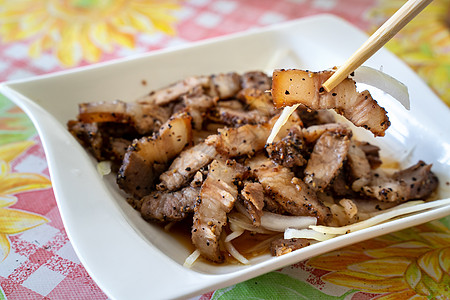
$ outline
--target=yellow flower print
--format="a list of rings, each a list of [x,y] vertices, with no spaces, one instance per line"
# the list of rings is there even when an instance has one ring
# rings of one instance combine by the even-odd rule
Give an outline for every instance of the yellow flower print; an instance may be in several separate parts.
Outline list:
[[[387,43],[387,47],[412,67],[437,93],[450,107],[450,4],[450,0],[435,0],[416,17],[400,31],[394,39]],[[380,0],[376,7],[369,14],[370,18],[375,21],[377,27],[394,13],[406,1],[402,0]]]
[[[48,222],[46,218],[37,214],[27,212],[20,210],[8,208],[18,200],[13,194],[20,192],[38,189],[47,188],[51,186],[50,180],[45,177],[38,174],[28,173],[11,173],[10,166],[10,162],[33,144],[31,141],[23,141],[0,146],[0,262],[4,260],[8,255],[10,251],[10,243],[8,235],[15,234],[22,232]]]
[[[450,299],[450,230],[437,220],[426,224],[353,245],[312,259],[308,261],[309,265],[316,268],[326,270],[331,272],[322,276],[322,280],[366,292],[380,294],[376,299]]]
[[[0,35],[5,43],[20,40],[31,40],[30,55],[37,58],[43,51],[53,50],[55,54],[64,66],[73,66],[79,64],[83,59],[89,62],[95,62],[99,60],[103,52],[112,52],[116,46],[132,48],[135,44],[135,37],[137,33],[152,33],[159,31],[168,34],[174,34],[173,24],[177,19],[172,15],[172,11],[179,8],[178,0],[23,0],[19,1],[11,0],[0,0]]]

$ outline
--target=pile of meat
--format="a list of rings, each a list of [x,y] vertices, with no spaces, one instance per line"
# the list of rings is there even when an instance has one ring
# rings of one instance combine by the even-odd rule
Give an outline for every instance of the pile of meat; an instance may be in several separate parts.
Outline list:
[[[281,111],[274,106],[271,94],[272,78],[261,72],[254,71],[240,75],[235,73],[191,77],[155,91],[132,103],[117,101],[80,104],[78,118],[68,122],[68,130],[100,161],[111,161],[117,174],[117,183],[129,196],[128,200],[148,221],[165,222],[179,221],[188,218],[192,219],[192,241],[203,257],[215,262],[224,261],[223,236],[230,212],[243,214],[254,227],[261,226],[261,216],[267,211],[281,215],[314,216],[319,224],[339,226],[358,221],[358,202],[378,203],[377,207],[388,207],[408,200],[428,197],[437,186],[437,178],[430,170],[431,166],[421,161],[406,169],[387,174],[378,168],[381,163],[376,146],[353,139],[351,130],[347,126],[335,122],[332,114],[325,110],[311,110],[301,106],[289,118],[271,144],[265,143]],[[281,254],[308,245],[303,239],[281,240],[272,242],[273,254]]]

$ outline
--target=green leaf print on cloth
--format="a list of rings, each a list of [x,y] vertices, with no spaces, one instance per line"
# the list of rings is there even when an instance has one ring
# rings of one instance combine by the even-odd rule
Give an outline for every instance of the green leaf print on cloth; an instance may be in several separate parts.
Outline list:
[[[0,285],[0,300],[7,300],[7,299]]]
[[[323,300],[332,299],[343,299],[348,295],[354,292],[354,289],[338,297],[328,295],[315,288],[309,284],[293,278],[288,275],[277,272],[271,272],[238,284],[234,286],[218,290],[214,294],[212,298],[214,300],[239,299],[319,299]]]
[[[17,106],[8,99],[4,95],[0,94],[0,145],[26,140],[36,134],[35,128],[31,121],[25,113]]]

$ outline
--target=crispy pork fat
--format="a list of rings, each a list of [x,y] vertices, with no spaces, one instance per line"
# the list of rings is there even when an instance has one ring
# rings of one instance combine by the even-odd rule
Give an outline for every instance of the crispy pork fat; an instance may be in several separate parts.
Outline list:
[[[369,130],[376,136],[384,136],[384,133],[390,124],[386,111],[373,99],[368,91],[364,91],[360,93],[356,91],[355,83],[351,78],[346,78],[330,92],[325,91],[322,85],[334,72],[330,71],[315,72],[290,69],[292,70],[275,70],[273,74],[272,89],[272,94],[275,106],[279,108],[300,103],[313,110],[328,109],[332,109],[341,114],[357,126],[363,127]]]

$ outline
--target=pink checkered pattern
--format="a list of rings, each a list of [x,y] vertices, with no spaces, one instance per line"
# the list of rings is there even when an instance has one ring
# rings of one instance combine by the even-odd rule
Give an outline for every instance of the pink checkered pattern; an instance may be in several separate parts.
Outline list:
[[[18,201],[12,208],[37,213],[48,218],[50,222],[19,234],[11,236],[11,252],[4,262],[0,262],[0,286],[8,299],[108,299],[93,281],[78,259],[67,236],[51,189],[42,190],[18,194]],[[331,13],[340,16],[363,29],[367,29],[369,25],[365,19],[365,13],[369,7],[373,6],[376,0],[244,0],[240,1],[210,0],[190,0],[182,2],[182,9],[175,13],[178,19],[177,36],[171,37],[161,34],[137,36],[137,46],[133,50],[116,49],[113,53],[105,54],[101,60],[108,60],[129,55],[173,46],[179,44],[242,31],[254,27],[259,27],[320,13]],[[28,55],[29,40],[7,44],[0,44],[0,81],[16,79],[58,71],[64,69],[50,52],[36,59],[31,59]],[[36,144],[12,163],[13,172],[32,172],[49,176],[44,152],[38,137],[35,137]],[[200,299],[211,299],[212,292],[198,297]]]
[[[0,265],[0,282],[3,290],[8,299],[107,299],[105,295],[93,281],[80,262],[71,245],[64,228],[53,193],[52,189],[44,189],[38,191],[26,192],[17,194],[18,202],[12,208],[39,214],[47,218],[49,222],[19,234],[10,236],[11,246],[11,251],[7,258]],[[11,163],[12,172],[32,172],[49,177],[46,159],[42,146],[38,137],[34,137],[36,144]]]

